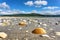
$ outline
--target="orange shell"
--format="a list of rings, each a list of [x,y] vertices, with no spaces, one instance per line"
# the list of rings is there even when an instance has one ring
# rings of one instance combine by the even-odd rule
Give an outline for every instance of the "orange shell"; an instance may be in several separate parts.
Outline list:
[[[32,33],[37,34],[46,34],[46,30],[42,28],[37,28],[33,30]]]

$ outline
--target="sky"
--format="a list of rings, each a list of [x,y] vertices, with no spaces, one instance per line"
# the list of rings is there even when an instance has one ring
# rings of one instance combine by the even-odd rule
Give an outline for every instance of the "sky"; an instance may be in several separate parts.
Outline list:
[[[22,14],[20,13],[24,14],[31,13],[35,13],[47,15],[53,15],[51,14],[56,15],[60,14],[60,0],[0,0],[0,15],[6,15],[10,14],[8,15],[15,14]]]

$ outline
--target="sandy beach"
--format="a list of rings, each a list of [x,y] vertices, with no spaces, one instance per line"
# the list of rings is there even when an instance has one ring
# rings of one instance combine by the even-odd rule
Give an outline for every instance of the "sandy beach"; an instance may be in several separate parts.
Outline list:
[[[56,32],[60,32],[60,17],[0,17],[0,32],[4,32],[8,35],[7,36],[5,39],[1,38],[0,39],[1,40],[60,40],[60,35],[56,35]],[[47,35],[50,37],[41,37],[37,34],[33,34],[32,31],[36,28],[40,28],[40,27],[45,29],[47,32],[46,36]],[[19,23],[20,22],[22,21],[24,21],[28,24],[25,26],[20,26]],[[5,22],[6,22],[6,24],[2,24]]]

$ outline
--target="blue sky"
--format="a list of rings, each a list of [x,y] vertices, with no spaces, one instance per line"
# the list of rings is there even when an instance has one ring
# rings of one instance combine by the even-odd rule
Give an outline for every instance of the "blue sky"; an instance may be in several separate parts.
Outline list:
[[[29,13],[33,12],[38,13],[45,14],[49,13],[47,14],[60,14],[60,0],[0,0],[0,9],[1,13],[0,14],[9,14],[22,13]]]

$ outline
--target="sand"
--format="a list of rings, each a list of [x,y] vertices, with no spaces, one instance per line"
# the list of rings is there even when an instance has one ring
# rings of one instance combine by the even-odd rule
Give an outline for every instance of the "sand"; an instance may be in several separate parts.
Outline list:
[[[2,37],[0,40],[60,40],[60,36],[58,36],[54,33],[56,32],[60,32],[60,24],[59,20],[60,22],[60,17],[0,17],[0,22],[1,20],[2,19],[7,21],[8,19],[9,21],[8,20],[9,25],[4,26],[0,25],[0,31],[3,32],[4,32],[8,35],[7,38],[3,39]],[[33,31],[36,27],[37,28],[40,27],[44,28],[47,32],[48,33],[45,35],[49,35],[49,37],[41,37],[37,34],[32,34],[32,29]],[[20,20],[21,22],[22,20],[26,20],[27,24],[28,22],[27,26],[21,27],[19,24]],[[55,24],[56,22],[57,24],[58,25]],[[40,24],[39,25],[39,23],[40,23]]]

